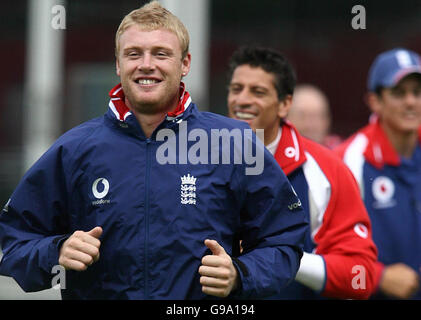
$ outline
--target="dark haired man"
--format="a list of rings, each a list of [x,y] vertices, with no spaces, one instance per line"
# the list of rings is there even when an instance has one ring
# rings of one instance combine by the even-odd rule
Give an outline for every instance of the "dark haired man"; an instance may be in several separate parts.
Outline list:
[[[321,295],[326,297],[359,299],[368,298],[373,288],[374,278],[374,265],[377,253],[376,248],[371,238],[371,228],[369,219],[359,194],[358,187],[349,169],[328,149],[299,135],[296,129],[285,119],[291,106],[291,101],[296,80],[293,68],[283,55],[272,49],[256,47],[244,47],[236,51],[230,59],[228,105],[230,117],[247,122],[253,130],[264,129],[264,143],[287,175],[300,199],[312,225],[307,235],[301,265],[294,282],[289,285],[280,295],[272,298],[297,299],[317,299]]]
[[[421,260],[421,102],[421,58],[417,53],[403,48],[396,48],[379,54],[369,69],[367,102],[372,112],[371,123],[356,132],[340,146],[336,150],[350,168],[359,184],[363,198],[373,226],[373,237],[379,252],[379,260],[376,266],[376,291],[372,298],[421,299],[421,291],[419,287]]]

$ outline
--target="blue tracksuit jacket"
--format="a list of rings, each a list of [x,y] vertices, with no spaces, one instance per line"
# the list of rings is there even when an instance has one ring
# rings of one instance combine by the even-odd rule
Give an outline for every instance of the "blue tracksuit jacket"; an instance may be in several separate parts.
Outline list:
[[[419,131],[419,143],[414,151],[411,159],[401,158],[388,139],[379,121],[376,120],[358,131],[340,146],[337,151],[351,169],[359,184],[364,201],[372,223],[373,237],[379,253],[376,268],[376,287],[378,288],[385,266],[397,263],[403,263],[410,267],[421,276],[421,254],[421,205],[421,127]],[[372,299],[391,299],[379,290],[373,294]],[[421,300],[421,288],[411,298]]]
[[[211,253],[203,243],[206,238],[217,240],[232,257],[240,277],[240,288],[232,294],[232,298],[259,298],[276,294],[294,278],[299,267],[305,233],[308,227],[305,215],[287,179],[270,153],[264,149],[264,171],[258,175],[245,175],[245,168],[250,166],[244,160],[240,163],[218,164],[161,164],[157,156],[165,142],[155,139],[160,129],[171,129],[178,139],[180,135],[180,123],[186,123],[188,133],[195,129],[205,129],[210,140],[212,129],[249,129],[245,124],[219,115],[198,111],[190,99],[183,99],[186,108],[175,118],[167,117],[149,139],[145,137],[135,117],[128,111],[123,116],[115,98],[110,101],[110,108],[105,115],[82,124],[61,136],[24,176],[0,215],[0,244],[4,255],[0,264],[0,273],[14,278],[25,291],[36,291],[51,287],[52,269],[58,262],[60,245],[76,230],[88,231],[97,225],[102,227],[100,259],[83,272],[66,270],[66,289],[62,290],[62,299],[203,299],[208,297],[201,292],[198,269],[203,256]],[[233,156],[234,146],[231,140],[231,150],[219,149],[221,157],[228,153]],[[239,254],[238,239],[242,239],[243,253]],[[188,141],[188,152],[193,145],[196,141]],[[253,148],[259,147],[253,134]],[[176,148],[178,161],[183,155]]]

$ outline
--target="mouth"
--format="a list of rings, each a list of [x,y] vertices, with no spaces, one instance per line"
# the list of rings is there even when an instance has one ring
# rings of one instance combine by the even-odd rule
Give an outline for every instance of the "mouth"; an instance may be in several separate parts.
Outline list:
[[[240,111],[235,111],[234,114],[235,118],[239,120],[248,121],[250,121],[256,118],[257,116],[257,115],[252,113]]]
[[[161,80],[154,78],[138,78],[134,80],[134,82],[142,86],[152,86],[157,84],[161,82]]]
[[[406,111],[402,113],[403,117],[404,118],[410,120],[415,119],[419,119],[420,117],[420,116],[417,112],[413,111]]]

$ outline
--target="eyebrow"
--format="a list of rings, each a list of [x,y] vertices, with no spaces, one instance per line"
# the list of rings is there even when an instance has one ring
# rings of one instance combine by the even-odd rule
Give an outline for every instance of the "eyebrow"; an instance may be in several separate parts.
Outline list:
[[[254,91],[256,89],[260,90],[269,91],[269,88],[265,87],[266,86],[255,85],[251,87]]]
[[[256,89],[260,90],[269,91],[270,89],[264,86],[258,85],[251,85],[250,88],[252,90],[256,90]],[[243,83],[237,82],[231,82],[229,85],[229,87],[240,86],[244,87],[245,85]]]
[[[159,46],[155,46],[151,48],[151,51],[157,51],[162,50],[169,53],[173,53],[175,51],[170,47]],[[123,52],[127,52],[133,50],[140,51],[144,50],[141,47],[134,45],[128,47],[123,49]]]

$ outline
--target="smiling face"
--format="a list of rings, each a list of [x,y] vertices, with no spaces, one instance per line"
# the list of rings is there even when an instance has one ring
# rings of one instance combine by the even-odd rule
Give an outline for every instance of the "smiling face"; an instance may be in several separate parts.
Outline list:
[[[275,139],[279,129],[280,124],[280,120],[286,116],[291,104],[291,96],[289,95],[282,101],[279,100],[276,88],[274,75],[265,71],[259,67],[255,67],[245,64],[237,67],[234,71],[229,85],[228,102],[228,112],[230,117],[247,122],[254,131],[257,129],[264,129],[265,143],[267,145]]]
[[[127,106],[136,113],[143,114],[152,114],[165,113],[176,108],[179,97],[179,90],[181,78],[189,72],[191,58],[189,53],[183,59],[180,43],[176,35],[167,29],[145,30],[134,24],[121,34],[119,41],[119,51],[116,62],[116,68],[117,74],[120,78],[124,93],[125,93]]]
[[[373,111],[379,115],[382,124],[386,130],[401,134],[416,133],[421,125],[421,76],[412,74],[406,77],[399,82],[395,87],[382,89],[380,96],[371,93],[370,105]]]

